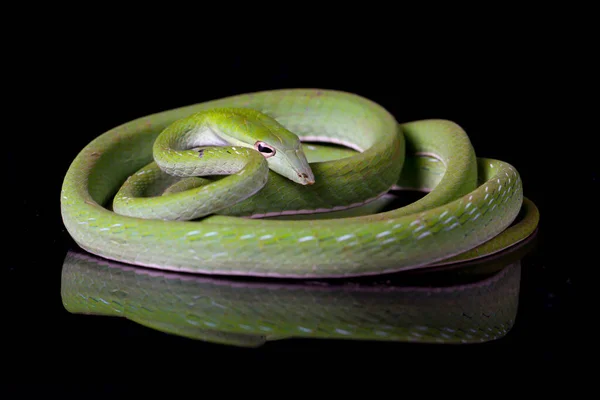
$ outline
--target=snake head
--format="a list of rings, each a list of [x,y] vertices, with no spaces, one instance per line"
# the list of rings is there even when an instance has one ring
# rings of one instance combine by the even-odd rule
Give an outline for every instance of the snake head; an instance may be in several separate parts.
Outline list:
[[[302,148],[301,142],[298,136],[289,130],[273,118],[257,110],[242,108],[229,108],[212,110],[213,117],[218,123],[211,127],[223,139],[230,144],[252,148],[265,157],[271,170],[301,185],[312,185],[316,181]]]
[[[315,181],[314,175],[300,144],[300,140],[298,138],[297,143],[293,141],[291,146],[279,146],[270,144],[260,140],[255,142],[254,149],[263,155],[267,160],[270,169],[279,174],[297,183],[304,185],[312,185]]]

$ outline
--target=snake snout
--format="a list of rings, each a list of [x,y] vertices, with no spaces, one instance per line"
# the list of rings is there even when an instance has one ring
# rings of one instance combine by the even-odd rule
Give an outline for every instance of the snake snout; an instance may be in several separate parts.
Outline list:
[[[309,176],[308,174],[304,173],[298,173],[298,177],[300,178],[301,182],[301,184],[308,185],[313,185],[315,182],[314,176]]]

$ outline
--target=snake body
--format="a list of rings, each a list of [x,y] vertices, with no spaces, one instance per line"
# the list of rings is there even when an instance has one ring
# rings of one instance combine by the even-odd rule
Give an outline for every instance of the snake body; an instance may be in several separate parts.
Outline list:
[[[61,211],[67,231],[83,249],[108,259],[154,268],[197,273],[279,277],[336,277],[369,275],[425,267],[467,253],[493,240],[495,251],[520,241],[534,230],[537,220],[517,237],[502,235],[516,218],[523,201],[522,181],[515,167],[496,159],[477,158],[465,130],[448,120],[424,120],[400,124],[384,107],[357,95],[333,90],[291,89],[242,94],[157,113],[128,122],[97,137],[76,156],[65,176],[61,193]],[[305,218],[322,213],[358,208],[380,197],[401,183],[407,154],[443,163],[444,173],[427,195],[410,205],[385,212],[339,218]],[[344,145],[354,150],[314,161],[306,142],[325,142]]]

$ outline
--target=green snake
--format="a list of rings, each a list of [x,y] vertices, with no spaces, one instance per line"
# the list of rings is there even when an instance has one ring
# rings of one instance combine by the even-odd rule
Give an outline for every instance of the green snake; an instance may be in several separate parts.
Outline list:
[[[165,111],[127,122],[96,137],[75,157],[64,178],[61,194],[61,213],[68,232],[82,249],[105,258],[151,268],[196,273],[271,277],[314,278],[362,276],[422,268],[460,258],[479,257],[508,247],[531,234],[537,225],[537,219],[515,233],[508,230],[524,201],[521,178],[514,166],[496,159],[478,158],[465,131],[453,121],[429,119],[399,124],[385,108],[367,98],[341,91],[313,89],[286,89],[243,94]],[[360,212],[408,180],[429,193],[409,205],[374,213]],[[431,188],[409,172],[408,159],[417,157],[439,164],[444,171]],[[320,142],[342,146],[345,150],[316,145]]]

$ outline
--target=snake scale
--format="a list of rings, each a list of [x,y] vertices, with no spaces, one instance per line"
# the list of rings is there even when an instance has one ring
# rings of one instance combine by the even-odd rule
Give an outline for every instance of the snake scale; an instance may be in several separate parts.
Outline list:
[[[510,246],[531,234],[537,225],[537,218],[520,228],[517,235],[509,230],[524,202],[522,181],[515,167],[500,160],[477,157],[465,130],[451,120],[431,119],[400,123],[382,106],[359,95],[335,90],[309,89],[283,89],[236,95],[152,114],[117,126],[94,139],[75,157],[64,178],[61,194],[61,213],[68,232],[82,249],[105,258],[151,268],[194,273],[296,278],[316,278],[362,276],[422,268],[466,255],[478,257]],[[423,197],[408,205],[387,211],[330,218],[326,213],[360,210],[401,185],[410,156],[440,164],[444,172]],[[347,150],[331,148],[328,144],[340,145]]]

